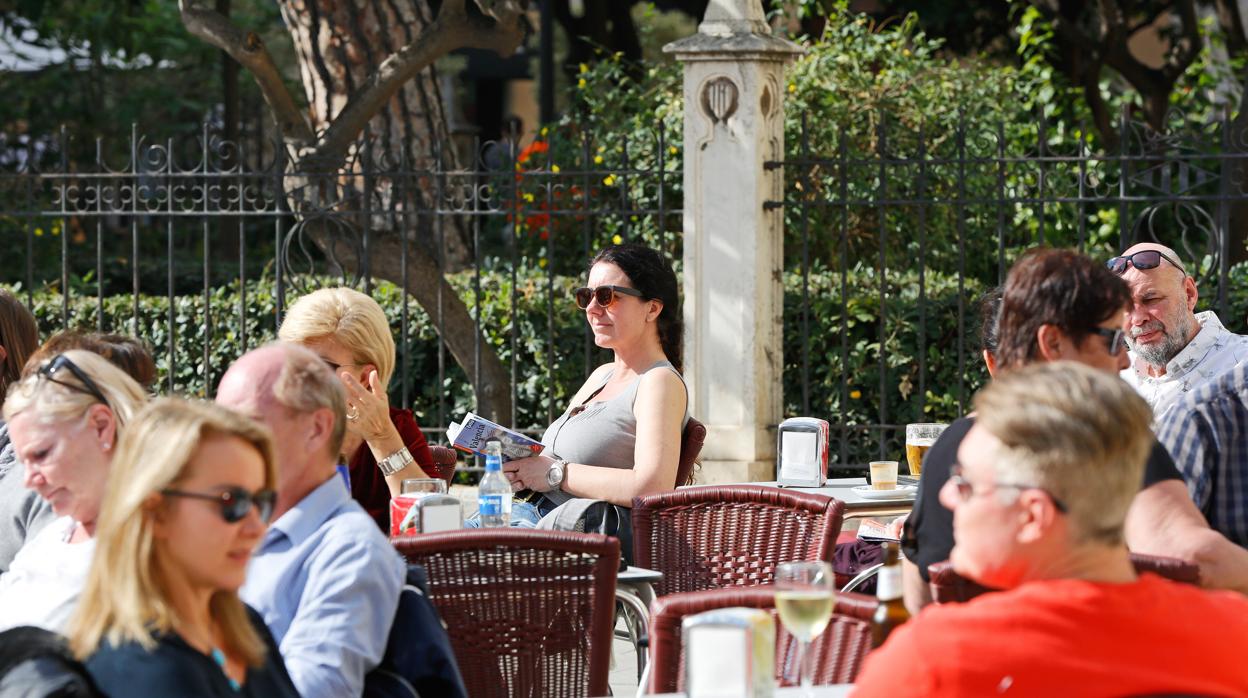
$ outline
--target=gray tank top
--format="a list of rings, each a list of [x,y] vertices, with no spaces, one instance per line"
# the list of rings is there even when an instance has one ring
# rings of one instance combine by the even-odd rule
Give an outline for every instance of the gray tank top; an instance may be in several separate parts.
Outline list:
[[[547,428],[541,439],[551,453],[571,462],[611,468],[633,469],[636,435],[636,420],[633,410],[637,389],[643,374],[656,369],[670,370],[683,380],[670,362],[664,360],[654,364],[635,379],[620,393],[611,399],[586,403],[583,410],[580,405],[572,407]],[[543,494],[555,504],[562,504],[574,497],[558,489]],[[595,390],[601,389],[611,379],[610,370]],[[682,432],[689,418],[687,399],[686,410],[682,422]]]

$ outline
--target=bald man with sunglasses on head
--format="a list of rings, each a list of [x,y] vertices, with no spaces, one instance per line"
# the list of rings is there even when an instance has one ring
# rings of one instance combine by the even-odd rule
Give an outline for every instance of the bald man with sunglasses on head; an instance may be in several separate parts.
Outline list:
[[[1196,284],[1173,249],[1155,243],[1139,243],[1107,261],[1107,267],[1126,282],[1131,292],[1132,303],[1124,324],[1132,364],[1120,374],[1153,408],[1157,424],[1162,424],[1166,414],[1184,395],[1231,369],[1248,357],[1248,336],[1237,335],[1227,330],[1213,311],[1194,312],[1198,299]]]

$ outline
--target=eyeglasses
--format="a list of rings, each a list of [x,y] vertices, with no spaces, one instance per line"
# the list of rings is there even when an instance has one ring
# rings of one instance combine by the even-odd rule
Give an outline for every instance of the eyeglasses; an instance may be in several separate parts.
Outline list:
[[[955,463],[951,468],[951,474],[948,481],[953,484],[958,494],[960,501],[965,502],[969,501],[975,493],[974,486],[962,474],[963,470],[961,464]],[[1064,502],[1046,489],[1033,485],[1009,483],[993,483],[993,489],[1000,489],[1005,488],[1019,490],[1038,490],[1048,495],[1058,512],[1065,514],[1068,510]]]
[[[354,367],[359,365],[357,364],[339,364],[323,357],[320,357],[323,363],[324,363],[330,368],[333,373],[337,374],[339,370],[345,367]]]
[[[86,373],[64,354],[59,354],[40,366],[38,370],[40,377],[69,389],[92,396],[106,407],[111,407],[107,399],[97,385]],[[68,369],[71,374],[82,384],[80,385],[56,378],[55,374],[63,368]]]
[[[582,287],[575,290],[575,298],[577,306],[583,310],[588,308],[592,300],[596,300],[599,306],[608,308],[615,300],[616,294],[632,296],[644,299],[645,295],[636,289],[614,285],[604,285],[594,288]]]
[[[268,524],[274,508],[276,497],[275,491],[266,488],[252,493],[240,487],[230,487],[218,493],[206,493],[192,492],[170,488],[162,489],[161,494],[169,496],[191,498],[217,502],[220,507],[220,514],[226,523],[237,523],[244,518],[254,505],[261,520]]]
[[[1125,343],[1126,334],[1120,329],[1113,330],[1099,327],[1091,328],[1091,332],[1106,338],[1108,346],[1107,348],[1109,355],[1116,356],[1120,353]]]
[[[1106,263],[1107,268],[1115,274],[1122,275],[1127,269],[1129,264],[1139,270],[1146,270],[1158,267],[1163,259],[1169,262],[1186,277],[1186,272],[1178,262],[1158,250],[1142,250],[1130,255],[1112,257]]]

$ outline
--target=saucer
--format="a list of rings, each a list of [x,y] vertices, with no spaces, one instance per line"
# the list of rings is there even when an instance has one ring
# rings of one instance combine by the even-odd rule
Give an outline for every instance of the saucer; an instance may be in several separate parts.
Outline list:
[[[912,485],[898,485],[896,489],[890,490],[873,490],[871,485],[854,486],[852,490],[855,494],[865,499],[882,500],[903,500],[913,498],[917,491],[917,487]]]

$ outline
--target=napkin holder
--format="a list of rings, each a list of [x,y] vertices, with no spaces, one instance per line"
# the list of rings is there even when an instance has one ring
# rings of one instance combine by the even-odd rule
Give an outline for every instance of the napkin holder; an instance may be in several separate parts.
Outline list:
[[[821,487],[825,484],[828,465],[830,426],[826,420],[807,417],[785,419],[779,426],[777,437],[776,482],[781,486],[802,487]]]
[[[404,536],[420,533],[432,533],[451,530],[457,530],[463,527],[462,507],[459,500],[451,495],[436,493],[402,495],[392,500],[392,510],[397,499],[412,500],[410,506],[402,514],[402,519],[393,535]]]
[[[685,689],[689,698],[772,698],[774,691],[774,667],[776,634],[774,617],[766,610],[747,608],[727,608],[709,611],[686,617],[681,624],[685,672]]]

